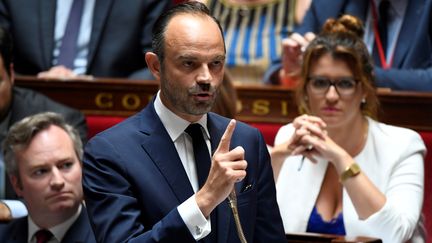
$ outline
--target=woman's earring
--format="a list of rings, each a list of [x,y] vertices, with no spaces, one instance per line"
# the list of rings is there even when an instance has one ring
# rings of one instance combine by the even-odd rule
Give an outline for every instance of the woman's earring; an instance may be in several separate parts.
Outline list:
[[[362,104],[366,104],[366,99],[364,98],[362,98],[361,102]]]

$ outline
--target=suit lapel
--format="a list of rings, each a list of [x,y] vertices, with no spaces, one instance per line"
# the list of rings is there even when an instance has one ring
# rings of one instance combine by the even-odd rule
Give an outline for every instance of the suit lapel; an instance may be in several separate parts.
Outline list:
[[[84,205],[82,205],[81,211],[79,216],[76,220],[71,226],[66,233],[63,238],[63,243],[82,243],[95,242],[95,237],[94,239],[93,233],[90,227],[91,227],[88,217],[86,209]]]
[[[416,35],[417,28],[414,27],[419,25],[420,19],[419,19],[423,14],[425,4],[423,0],[419,0],[417,1],[408,1],[408,5],[405,14],[404,18],[399,35],[397,40],[397,44],[395,48],[392,67],[401,67],[401,65],[408,52],[409,48],[413,45],[414,38]]]
[[[142,142],[142,146],[154,163],[159,169],[172,189],[172,191],[178,199],[179,203],[183,202],[193,195],[194,192],[183,166],[177,151],[168,134],[165,128],[156,113],[154,109],[153,103],[150,103],[142,113],[143,118],[141,124],[142,132],[146,135]]]
[[[43,66],[47,69],[52,66],[52,55],[54,47],[54,36],[55,22],[56,4],[56,0],[39,0],[39,12],[40,22],[39,26],[40,30],[40,38],[39,42],[41,43],[41,47],[42,57]]]
[[[89,46],[88,63],[88,67],[90,67],[92,63],[98,45],[105,26],[105,23],[111,9],[112,3],[113,5],[114,0],[96,0],[93,16],[92,29]],[[89,68],[86,69],[89,70]]]
[[[10,236],[8,242],[11,243],[17,243],[26,242],[28,241],[27,236],[28,238],[28,226],[27,217],[22,217],[11,222],[10,224],[12,224],[10,230]]]

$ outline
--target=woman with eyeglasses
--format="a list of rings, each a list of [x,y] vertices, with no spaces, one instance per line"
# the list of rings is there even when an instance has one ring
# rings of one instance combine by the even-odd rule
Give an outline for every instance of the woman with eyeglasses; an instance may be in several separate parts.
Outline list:
[[[301,114],[292,123],[282,127],[277,134],[274,147],[271,152],[272,162],[276,183],[278,201],[286,233],[310,232],[335,234],[351,236],[365,236],[381,238],[384,243],[410,242],[424,242],[421,215],[424,185],[424,164],[425,147],[421,137],[414,131],[381,123],[375,120],[378,106],[378,101],[373,81],[373,68],[368,51],[361,39],[364,31],[361,21],[353,16],[345,15],[336,20],[332,18],[326,22],[321,33],[310,44],[304,52],[301,77],[297,87],[297,100]]]

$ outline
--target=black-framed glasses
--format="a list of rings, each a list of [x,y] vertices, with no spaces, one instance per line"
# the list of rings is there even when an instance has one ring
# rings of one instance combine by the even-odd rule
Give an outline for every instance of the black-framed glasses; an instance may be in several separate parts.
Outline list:
[[[322,95],[328,92],[330,86],[334,86],[337,92],[341,96],[350,96],[355,93],[358,82],[359,81],[351,77],[343,77],[335,79],[331,79],[327,77],[319,76],[309,76],[308,79],[308,85],[310,90],[313,94]]]

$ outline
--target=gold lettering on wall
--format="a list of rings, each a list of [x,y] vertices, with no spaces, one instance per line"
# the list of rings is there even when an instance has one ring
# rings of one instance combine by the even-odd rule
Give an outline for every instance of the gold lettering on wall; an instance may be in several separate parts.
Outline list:
[[[265,115],[269,114],[270,110],[270,103],[268,100],[258,99],[252,103],[252,113],[256,115]]]
[[[241,100],[237,100],[236,105],[236,112],[237,114],[242,112],[243,109],[243,105]]]
[[[288,116],[289,112],[288,111],[288,102],[286,101],[281,101],[281,115],[286,116]]]
[[[108,109],[113,107],[113,103],[112,101],[113,95],[110,93],[100,93],[96,95],[95,99],[95,103],[98,108]]]
[[[135,110],[139,108],[141,104],[141,102],[140,98],[137,94],[129,93],[130,94],[125,94],[122,98],[122,106],[126,109],[131,110]]]

